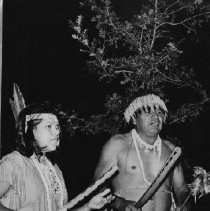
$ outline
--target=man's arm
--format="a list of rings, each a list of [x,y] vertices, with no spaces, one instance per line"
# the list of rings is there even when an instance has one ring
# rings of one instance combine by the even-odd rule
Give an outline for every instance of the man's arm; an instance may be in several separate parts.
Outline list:
[[[102,175],[111,167],[115,165],[117,165],[118,159],[119,154],[120,154],[126,145],[126,143],[128,140],[127,141],[126,136],[122,135],[119,134],[112,137],[104,146],[101,153],[100,157],[95,173],[95,179],[99,178]],[[135,202],[126,200],[123,198],[116,196],[114,200],[112,201],[111,206],[113,208],[116,210],[125,211],[141,211],[141,209],[138,209],[134,206]]]
[[[177,206],[180,207],[182,206],[185,200],[189,193],[187,187],[184,176],[183,169],[180,163],[175,167],[173,174],[173,188],[176,200]],[[190,210],[190,206],[189,203],[186,203],[182,210],[183,211],[188,211]]]
[[[97,179],[102,175],[109,169],[113,166],[116,165],[117,165],[117,158],[121,148],[122,148],[122,144],[119,138],[120,135],[115,135],[117,136],[112,137],[104,146],[101,152],[100,158],[96,168],[94,178]]]

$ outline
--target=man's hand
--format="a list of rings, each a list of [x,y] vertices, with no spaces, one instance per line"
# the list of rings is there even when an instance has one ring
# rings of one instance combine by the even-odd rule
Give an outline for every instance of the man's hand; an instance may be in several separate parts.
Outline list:
[[[129,200],[125,200],[124,198],[116,196],[114,201],[113,202],[113,207],[120,211],[141,211],[141,209],[136,207],[135,206],[136,202]]]
[[[136,207],[132,204],[128,203],[124,210],[125,211],[142,211],[141,208],[138,208]]]

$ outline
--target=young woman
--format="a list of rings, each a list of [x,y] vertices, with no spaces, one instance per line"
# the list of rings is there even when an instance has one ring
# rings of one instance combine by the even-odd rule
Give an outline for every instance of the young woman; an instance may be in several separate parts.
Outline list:
[[[58,119],[58,115],[54,109],[47,105],[42,105],[33,104],[23,109],[18,116],[17,123],[17,130],[16,147],[13,152],[3,157],[0,163],[0,211],[18,210],[25,211],[59,211],[67,202],[68,197],[63,176],[57,165],[53,165],[47,157],[46,154],[49,152],[55,151],[60,142],[60,128]],[[106,190],[93,197],[88,203],[78,209],[87,211],[91,209],[100,209],[113,198],[109,193],[109,190]]]

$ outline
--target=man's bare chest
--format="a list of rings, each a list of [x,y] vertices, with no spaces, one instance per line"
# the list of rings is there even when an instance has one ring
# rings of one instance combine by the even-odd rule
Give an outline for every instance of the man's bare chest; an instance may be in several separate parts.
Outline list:
[[[151,151],[146,153],[142,151],[140,151],[140,160],[135,149],[136,148],[130,148],[132,149],[122,151],[119,155],[118,158],[118,167],[123,170],[124,173],[128,176],[128,175],[132,176],[145,174],[145,176],[149,179],[153,179],[162,166],[163,166],[169,155],[163,152],[159,154],[155,151]]]

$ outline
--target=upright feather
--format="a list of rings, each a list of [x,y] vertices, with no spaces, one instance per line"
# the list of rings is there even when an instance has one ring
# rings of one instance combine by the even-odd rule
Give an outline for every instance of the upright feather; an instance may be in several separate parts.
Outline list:
[[[17,84],[15,82],[13,85],[13,101],[10,97],[9,102],[10,104],[14,115],[15,121],[16,121],[19,114],[22,109],[26,107],[25,102],[25,101],[21,92]]]

